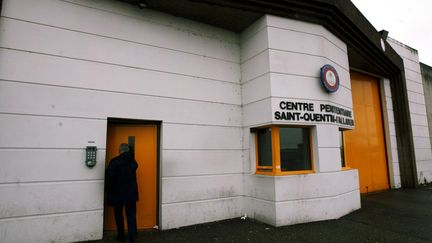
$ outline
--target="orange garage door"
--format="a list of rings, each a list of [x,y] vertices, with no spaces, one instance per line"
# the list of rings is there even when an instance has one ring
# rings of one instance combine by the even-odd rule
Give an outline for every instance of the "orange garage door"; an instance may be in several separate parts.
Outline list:
[[[133,149],[134,156],[138,164],[137,177],[139,196],[139,200],[137,203],[137,229],[144,229],[153,228],[156,224],[156,209],[157,205],[156,201],[157,193],[157,125],[127,125],[111,124],[108,126],[107,143],[106,159],[107,158],[106,166],[108,166],[108,162],[114,157],[118,155],[119,145],[122,143],[128,143]],[[104,230],[115,230],[115,225],[113,208],[109,206],[105,206],[104,215]],[[126,226],[126,216],[125,218],[125,228]]]
[[[353,101],[355,125],[354,130],[344,132],[345,158],[348,167],[359,169],[360,189],[361,193],[365,193],[375,191],[385,190],[389,188],[389,184],[387,164],[383,125],[378,80],[372,77],[357,73],[351,73],[351,84]]]

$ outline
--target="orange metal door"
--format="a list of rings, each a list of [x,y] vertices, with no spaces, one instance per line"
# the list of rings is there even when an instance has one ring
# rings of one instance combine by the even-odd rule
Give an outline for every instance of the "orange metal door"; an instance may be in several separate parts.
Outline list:
[[[108,166],[109,161],[113,158],[118,155],[119,145],[123,142],[133,146],[135,158],[138,164],[137,177],[139,196],[139,200],[137,203],[137,229],[146,229],[153,228],[156,224],[156,210],[157,204],[156,200],[157,192],[157,125],[129,125],[109,124],[108,128],[107,141],[106,166]],[[104,230],[116,230],[115,225],[113,209],[111,206],[105,206],[104,215]],[[125,217],[125,226],[127,225]]]
[[[382,117],[381,106],[378,82],[375,78],[357,73],[351,73],[351,85],[354,111],[355,127],[353,130],[344,132],[345,159],[349,167],[359,169],[360,189],[361,193],[365,193],[375,191],[385,190],[389,188],[388,171]]]

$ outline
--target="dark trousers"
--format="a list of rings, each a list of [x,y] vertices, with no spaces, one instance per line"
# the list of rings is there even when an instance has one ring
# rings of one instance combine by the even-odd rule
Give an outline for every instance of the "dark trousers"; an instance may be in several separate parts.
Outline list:
[[[125,208],[127,222],[128,230],[128,234],[130,242],[136,242],[137,234],[136,212],[136,203],[129,203],[131,204],[114,205],[114,209],[115,219],[118,235],[119,238],[124,238],[124,227],[123,208]]]

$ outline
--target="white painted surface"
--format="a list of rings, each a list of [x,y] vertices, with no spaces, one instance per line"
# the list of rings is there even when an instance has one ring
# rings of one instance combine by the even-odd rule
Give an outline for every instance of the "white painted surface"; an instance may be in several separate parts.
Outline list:
[[[88,141],[95,141],[94,145],[101,149],[105,148],[106,140],[106,121],[94,119],[68,118],[44,116],[20,115],[14,115],[0,114],[0,140],[0,148],[37,148],[76,149],[81,149],[86,147]]]
[[[352,170],[347,170],[334,172],[297,175],[275,177],[276,193],[275,201],[277,202],[301,200],[306,200],[310,199],[334,197],[358,190],[359,186],[358,177],[358,171],[354,169]]]
[[[2,196],[0,199],[0,218],[7,218],[20,217],[32,215],[42,215],[69,212],[73,212],[97,210],[103,210],[103,201],[99,200],[103,197],[103,191],[104,183],[101,179],[97,181],[60,182],[20,183],[18,185],[10,184],[6,184],[0,185],[0,193]]]
[[[191,124],[215,125],[224,126],[241,126],[241,110],[240,106],[209,102],[202,102],[190,100],[151,96],[147,95],[138,95],[125,93],[98,91],[86,89],[78,89],[54,86],[37,85],[24,83],[10,82],[4,81],[0,83],[0,109],[5,113],[28,114],[33,114],[49,116],[76,117],[104,119],[108,117],[132,117],[136,118],[145,117],[150,120],[163,120],[170,123]],[[15,97],[27,97],[24,99],[18,99]]]
[[[383,119],[385,135],[386,146],[388,169],[389,173],[390,187],[393,188],[401,188],[401,181],[399,163],[397,147],[397,139],[395,131],[395,123],[393,109],[391,89],[390,84],[390,79],[385,78],[380,80],[381,84],[380,87],[382,96],[381,97],[382,106],[383,110]]]
[[[16,183],[33,182],[56,181],[69,181],[92,180],[104,180],[105,158],[105,150],[99,148],[97,152],[97,163],[90,171],[85,164],[85,155],[84,148],[78,149],[21,149],[17,149],[0,149],[0,153],[2,168],[0,171],[0,183]]]
[[[243,209],[243,197],[233,197],[229,198],[222,198],[211,200],[207,200],[184,203],[164,204],[162,206],[162,230],[170,229],[190,225],[221,220],[230,218],[239,217],[242,215]]]
[[[299,98],[323,101],[352,108],[346,45],[322,26],[270,16],[263,17],[240,35],[214,27],[116,1],[54,0],[41,0],[33,6],[25,0],[5,0],[0,22],[0,155],[4,160],[0,174],[0,194],[8,196],[0,198],[0,242],[67,242],[102,238],[103,222],[103,186],[107,117],[162,121],[161,148],[161,229],[167,229],[237,217],[247,212],[253,218],[276,225],[304,222],[299,219],[302,206],[319,208],[321,204],[326,208],[312,217],[307,216],[308,221],[335,218],[359,207],[357,171],[341,171],[335,126],[318,125],[312,142],[317,145],[317,169],[314,174],[276,177],[255,175],[255,147],[250,128],[273,123],[272,98]],[[341,80],[340,90],[335,94],[324,93],[319,82],[319,68],[328,62],[337,67]],[[84,166],[84,149],[90,140],[99,148],[97,167],[90,169]],[[333,203],[341,207],[329,208]],[[413,93],[418,88],[412,84]]]
[[[246,195],[245,199],[247,214],[257,219],[273,225],[278,226],[322,220],[335,219],[360,208],[360,199],[358,175],[357,169],[342,171],[326,173],[318,173],[302,175],[293,175],[276,177],[272,177],[257,175],[251,175],[245,176],[246,182],[245,190]]]
[[[96,210],[94,211],[87,211],[68,213],[37,216],[32,216],[17,218],[0,219],[0,239],[5,243],[14,243],[18,242],[23,243],[43,243],[48,241],[51,242],[71,242],[93,240],[101,239],[103,231],[103,210]]]
[[[50,86],[73,88],[96,91],[105,91],[115,93],[121,93],[160,97],[233,104],[239,105],[241,101],[239,96],[240,90],[240,86],[234,83],[217,81],[208,79],[141,69],[136,69],[114,65],[84,61],[44,55],[35,53],[28,53],[20,51],[4,49],[0,49],[0,78],[6,80],[21,82],[43,84]],[[13,63],[9,60],[17,60]],[[195,92],[199,90],[202,92]]]
[[[333,219],[337,219],[360,208],[360,190],[354,190],[354,191],[333,197],[312,199],[308,200],[290,201],[278,203],[276,205],[276,216],[277,214],[276,226],[281,226],[286,225],[303,223],[312,221],[316,221]]]
[[[240,78],[239,68],[237,63],[228,62],[216,59],[211,59],[204,56],[175,51],[170,49],[162,48],[134,43],[121,40],[97,36],[98,35],[79,33],[73,31],[55,28],[26,22],[3,18],[2,23],[2,33],[7,32],[7,35],[1,35],[0,39],[3,47],[6,48],[29,51],[68,58],[109,64],[141,69],[172,73],[194,77],[205,77],[211,79],[229,82],[239,82]],[[50,46],[45,44],[50,42]],[[41,36],[39,33],[45,33]]]
[[[244,83],[248,82],[261,76],[268,73],[270,71],[269,54],[269,50],[265,50],[247,60],[241,64],[241,82]]]
[[[272,201],[268,201],[255,198],[251,197],[245,197],[244,200],[244,209],[247,215],[252,218],[265,223],[272,225],[276,225],[276,207],[274,202]]]
[[[241,213],[243,188],[242,179],[242,153],[243,143],[240,74],[240,51],[238,34],[203,24],[146,9],[142,10],[132,5],[117,1],[41,0],[34,6],[25,0],[4,0],[0,21],[0,155],[4,158],[0,175],[0,194],[5,196],[0,199],[0,242],[68,242],[102,238],[103,222],[103,187],[107,122],[107,117],[162,121],[161,148],[161,227],[166,228],[236,217]],[[90,140],[98,147],[98,163],[92,170],[84,166],[85,147]],[[205,215],[211,209],[214,213]]]
[[[176,124],[165,124],[162,138],[163,142],[162,149],[167,150],[210,150],[238,150],[242,148],[242,128],[230,127],[206,126],[200,126]]]
[[[248,104],[243,107],[243,122],[244,126],[251,127],[262,125],[270,123],[273,117],[271,106],[272,102],[270,98],[268,98]]]
[[[162,181],[162,187],[166,189],[162,193],[162,203],[176,203],[201,200],[225,198],[231,197],[242,196],[243,192],[242,174],[230,174],[228,175],[217,175],[186,177],[176,177],[164,178]]]
[[[295,20],[269,15],[271,16],[267,16],[267,25],[278,28],[294,31],[302,32],[306,34],[310,34],[315,35],[319,38],[323,38],[336,46],[345,52],[347,52],[347,48],[345,43],[344,43],[334,35],[332,34],[322,26],[314,24]]]
[[[430,140],[428,141],[430,136],[427,121],[427,116],[424,93],[420,68],[419,59],[417,51],[393,39],[388,38],[388,41],[398,54],[402,57],[404,62],[406,83],[410,110],[416,160],[417,168],[418,181],[420,184],[432,181],[432,156]]]
[[[258,77],[247,82],[242,84],[242,98],[243,106],[246,106],[254,102],[262,100],[268,98],[272,91],[271,92],[272,87],[271,82],[268,81],[271,80],[270,75],[273,75],[268,73],[269,74],[264,74]]]
[[[245,211],[255,219],[277,226],[311,221],[337,218],[360,207],[359,186],[357,170],[341,171],[341,161],[339,143],[339,128],[335,125],[280,121],[275,120],[272,114],[281,99],[296,100],[303,102],[322,102],[352,109],[349,68],[346,45],[321,26],[265,15],[242,34],[242,85],[243,107],[244,143],[245,171],[251,174],[245,174]],[[312,142],[314,149],[315,172],[311,174],[274,177],[254,174],[256,161],[254,135],[248,129],[252,127],[257,127],[271,124],[301,124],[313,127]],[[327,94],[322,87],[319,78],[320,67],[329,63],[333,65],[339,73],[341,85],[335,94]]]
[[[183,19],[179,21],[176,17],[147,9],[140,9],[132,5],[111,1],[95,0],[97,1],[77,0],[60,1],[56,0],[40,0],[38,6],[32,6],[25,0],[10,0],[5,2],[3,7],[5,16],[27,21],[39,23],[50,26],[94,34],[107,37],[183,51],[234,62],[238,62],[239,51],[237,47],[238,43],[238,36],[231,32],[222,29],[214,28],[209,29],[207,25]]]
[[[163,150],[162,153],[163,160],[162,167],[162,176],[165,177],[187,176],[208,175],[220,175],[234,173],[242,173],[242,150]]]
[[[256,174],[251,174],[247,175],[246,173],[245,178],[245,190],[244,192],[247,197],[268,201],[274,201],[276,196],[276,193],[275,178],[271,176],[268,176]]]
[[[318,165],[316,169],[316,172],[332,172],[341,170],[341,156],[340,149],[339,147],[333,148],[327,148],[325,147],[323,148],[319,147],[317,153],[319,160],[319,161],[315,163]]]

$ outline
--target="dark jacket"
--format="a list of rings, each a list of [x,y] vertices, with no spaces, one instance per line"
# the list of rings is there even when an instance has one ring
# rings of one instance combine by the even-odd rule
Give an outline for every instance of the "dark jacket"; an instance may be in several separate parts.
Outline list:
[[[138,189],[136,175],[136,171],[138,167],[137,163],[132,156],[128,153],[123,153],[118,156],[112,159],[109,164],[106,170],[105,184],[107,196],[107,201],[108,205],[116,205],[129,203],[133,203],[138,201]]]

